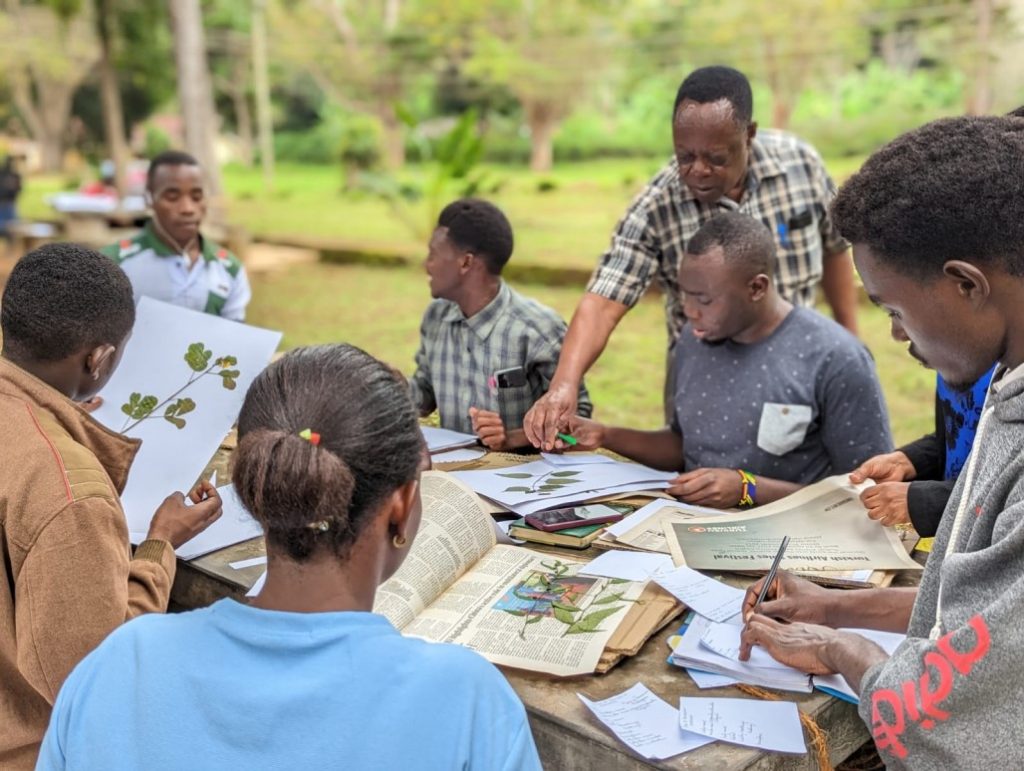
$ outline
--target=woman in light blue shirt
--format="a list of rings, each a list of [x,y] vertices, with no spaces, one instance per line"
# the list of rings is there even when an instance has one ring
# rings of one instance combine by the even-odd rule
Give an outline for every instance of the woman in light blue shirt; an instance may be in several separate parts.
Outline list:
[[[296,349],[265,370],[251,386],[241,412],[233,479],[238,494],[265,531],[269,569],[264,589],[248,606],[227,598],[206,609],[164,616],[148,615],[122,626],[76,667],[59,694],[39,760],[39,769],[324,768],[373,769],[540,769],[523,706],[495,668],[467,649],[402,637],[384,618],[371,612],[376,587],[399,569],[420,522],[419,471],[428,465],[414,409],[399,376],[368,354],[347,344]]]

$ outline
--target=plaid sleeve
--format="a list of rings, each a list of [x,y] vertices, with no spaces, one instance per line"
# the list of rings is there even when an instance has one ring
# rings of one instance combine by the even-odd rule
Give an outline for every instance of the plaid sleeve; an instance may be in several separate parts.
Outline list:
[[[414,374],[409,379],[410,397],[419,410],[421,415],[427,415],[433,412],[437,407],[436,396],[434,392],[430,369],[429,357],[426,350],[426,342],[436,332],[437,320],[431,312],[432,305],[425,314],[421,325],[420,346],[415,356],[416,368]]]
[[[656,229],[653,219],[656,204],[649,186],[635,200],[618,224],[612,238],[610,247],[603,255],[588,284],[587,291],[631,307],[638,302],[655,277],[659,263],[660,249],[655,235]]]
[[[814,152],[810,160],[814,165],[815,171],[814,176],[815,188],[823,207],[823,211],[819,226],[825,256],[844,252],[851,246],[839,233],[835,226],[830,213],[830,205],[837,192],[836,185],[828,173],[821,158]]]

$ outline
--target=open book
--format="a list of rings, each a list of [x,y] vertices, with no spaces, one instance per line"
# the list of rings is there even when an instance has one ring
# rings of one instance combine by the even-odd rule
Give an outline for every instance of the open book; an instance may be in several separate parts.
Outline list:
[[[470,647],[495,664],[563,676],[605,672],[625,656],[636,654],[643,642],[680,612],[683,606],[654,584],[576,575],[584,562],[497,543],[493,521],[475,493],[445,472],[433,471],[422,474],[423,515],[418,534],[400,570],[378,589],[374,610],[388,618],[403,634]]]

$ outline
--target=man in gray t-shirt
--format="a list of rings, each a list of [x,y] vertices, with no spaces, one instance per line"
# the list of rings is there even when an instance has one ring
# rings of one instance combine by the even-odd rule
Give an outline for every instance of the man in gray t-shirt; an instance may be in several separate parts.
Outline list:
[[[709,220],[690,240],[680,268],[681,299],[688,322],[674,352],[675,412],[671,426],[655,432],[609,427],[581,418],[572,419],[570,429],[582,448],[604,447],[657,468],[682,472],[667,491],[684,501],[705,506],[729,507],[770,502],[824,477],[849,471],[877,452],[888,452],[892,446],[885,403],[869,352],[843,327],[811,310],[795,308],[777,294],[772,280],[775,258],[773,238],[762,223],[736,212]]]

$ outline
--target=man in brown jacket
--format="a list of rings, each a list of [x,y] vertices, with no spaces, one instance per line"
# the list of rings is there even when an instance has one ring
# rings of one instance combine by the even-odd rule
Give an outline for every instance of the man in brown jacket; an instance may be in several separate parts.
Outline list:
[[[126,521],[118,498],[140,442],[122,437],[97,423],[76,403],[88,400],[104,386],[117,365],[135,319],[131,284],[117,265],[94,251],[67,244],[47,245],[23,257],[11,274],[0,304],[0,324],[3,336],[0,358],[0,625],[0,769],[33,769],[57,691],[72,668],[119,624],[142,613],[166,610],[175,570],[174,548],[192,538],[220,515],[221,502],[211,485],[202,484],[190,493],[193,505],[187,506],[181,492],[168,497],[154,515],[147,538],[131,557]]]

